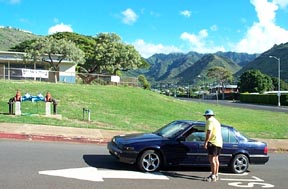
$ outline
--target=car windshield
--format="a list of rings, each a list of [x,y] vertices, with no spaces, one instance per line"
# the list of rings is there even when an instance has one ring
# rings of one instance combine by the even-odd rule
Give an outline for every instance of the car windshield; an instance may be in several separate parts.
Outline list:
[[[174,121],[176,122],[172,122],[161,128],[155,132],[153,133],[156,133],[158,135],[169,138],[172,138],[183,132],[188,126],[189,128],[189,124],[184,122],[178,121]]]

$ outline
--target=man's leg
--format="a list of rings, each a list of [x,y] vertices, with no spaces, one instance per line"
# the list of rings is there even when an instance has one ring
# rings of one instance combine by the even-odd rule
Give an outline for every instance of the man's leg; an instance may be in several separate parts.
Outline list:
[[[215,174],[216,175],[218,175],[220,163],[219,162],[219,156],[216,156],[215,159],[216,163],[215,167],[216,165]]]
[[[208,156],[211,170],[213,176],[214,169],[215,165],[214,167],[214,158],[213,157],[215,156],[211,155]]]
[[[217,167],[218,163],[216,162],[218,162],[217,157],[219,156],[212,156],[212,166],[211,167],[212,175],[216,175],[217,173],[217,169],[218,171]]]

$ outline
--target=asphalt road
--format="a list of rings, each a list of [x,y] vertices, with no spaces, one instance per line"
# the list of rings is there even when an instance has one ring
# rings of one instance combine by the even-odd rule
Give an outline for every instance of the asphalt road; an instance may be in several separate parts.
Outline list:
[[[252,104],[238,102],[234,102],[230,100],[206,100],[200,99],[182,98],[178,98],[182,100],[183,100],[199,102],[204,103],[217,104],[226,106],[237,107],[251,109],[258,110],[262,110],[276,112],[287,112],[288,114],[288,107],[286,106],[281,106],[279,107],[275,105],[275,106]]]
[[[286,165],[288,157],[288,153],[274,153],[270,154],[270,161],[265,165],[251,166],[248,173],[244,175],[237,175],[221,170],[220,181],[213,183],[202,182],[202,178],[209,174],[209,169],[183,168],[175,170],[167,170],[163,171],[158,174],[147,174],[139,172],[134,166],[120,163],[115,159],[109,155],[105,145],[82,144],[51,142],[18,141],[1,139],[0,142],[0,165],[1,169],[0,176],[0,188],[7,189],[69,189],[76,189],[105,188],[110,189],[117,188],[131,188],[144,189],[151,188],[160,189],[164,188],[169,189],[188,189],[194,188],[201,189],[214,188],[212,189],[249,188],[278,188],[282,189],[286,188],[288,167],[282,165]]]

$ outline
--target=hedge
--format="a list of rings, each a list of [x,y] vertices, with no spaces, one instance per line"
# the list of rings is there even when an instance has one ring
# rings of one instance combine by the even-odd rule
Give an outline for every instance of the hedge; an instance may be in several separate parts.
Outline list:
[[[261,104],[274,105],[278,105],[278,98],[277,94],[257,94],[241,93],[239,98],[240,102],[248,103]],[[288,104],[288,94],[281,94],[280,99],[281,106],[282,105],[287,106]]]

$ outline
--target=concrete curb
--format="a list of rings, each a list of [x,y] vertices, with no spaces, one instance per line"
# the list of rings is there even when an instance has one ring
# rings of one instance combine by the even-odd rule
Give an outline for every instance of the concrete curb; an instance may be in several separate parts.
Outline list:
[[[7,133],[0,132],[0,139],[11,139],[18,140],[37,141],[42,141],[61,142],[65,142],[82,143],[101,144],[106,144],[108,143],[110,139],[96,139],[81,137],[72,137],[58,136],[46,135],[28,134]]]

